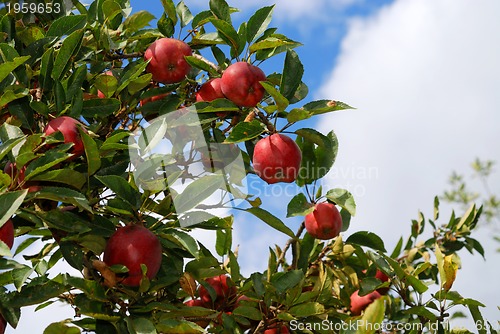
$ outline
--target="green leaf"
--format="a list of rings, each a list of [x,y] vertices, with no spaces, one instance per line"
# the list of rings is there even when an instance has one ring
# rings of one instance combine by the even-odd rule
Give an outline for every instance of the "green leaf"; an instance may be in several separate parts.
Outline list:
[[[175,31],[175,26],[172,20],[164,14],[163,14],[159,20],[158,19],[157,25],[158,29],[164,36],[169,37],[173,36],[173,35]]]
[[[53,80],[51,74],[53,70],[54,62],[54,48],[50,48],[45,51],[42,57],[41,61],[39,78],[40,86],[43,90],[47,91],[52,89],[53,84]]]
[[[306,317],[323,314],[325,313],[325,307],[321,304],[317,302],[307,302],[302,304],[296,305],[294,306],[289,309],[289,313],[297,317]]]
[[[25,56],[21,57],[18,57],[14,58],[14,60],[1,63],[0,66],[0,81],[2,81],[9,75],[17,68],[23,64],[29,59],[30,59],[30,56]]]
[[[253,44],[249,47],[249,51],[251,54],[263,50],[269,49],[273,50],[280,49],[283,51],[300,46],[301,44],[285,37],[285,36],[275,34],[275,35],[268,37]]]
[[[253,207],[245,210],[260,219],[267,224],[277,230],[287,235],[292,238],[295,238],[293,231],[284,224],[281,220],[262,208],[257,207]]]
[[[116,94],[118,94],[129,85],[132,81],[136,80],[139,76],[143,74],[148,64],[148,63],[141,59],[137,61],[129,63],[125,68],[122,74],[118,83],[118,87],[116,90]]]
[[[29,190],[26,189],[21,191],[13,191],[5,193],[0,195],[0,227],[2,227],[14,214],[21,205]]]
[[[214,16],[218,19],[223,20],[229,23],[231,23],[230,10],[229,6],[225,0],[210,0],[209,3],[209,7]]]
[[[271,84],[267,82],[261,82],[262,87],[263,86],[267,93],[269,93],[274,100],[278,111],[281,112],[285,111],[289,104],[289,101]]]
[[[261,312],[261,311],[254,307],[246,306],[238,306],[238,307],[234,309],[233,314],[235,315],[239,315],[249,319],[259,321],[261,320],[263,316]]]
[[[72,169],[58,169],[56,170],[49,170],[35,176],[30,180],[37,181],[44,181],[55,182],[69,185],[74,187],[80,190],[87,181],[86,177],[81,173]]]
[[[343,208],[347,210],[351,215],[351,216],[355,216],[356,210],[356,206],[353,195],[348,191],[344,189],[337,188],[327,191],[326,198],[331,201]]]
[[[386,252],[385,248],[384,243],[381,238],[377,235],[371,232],[363,231],[359,231],[349,236],[345,242],[352,244],[369,247],[373,249],[383,251],[381,252]]]
[[[429,309],[424,306],[415,306],[402,311],[405,314],[415,314],[423,317],[428,320],[432,322],[436,321],[437,319],[436,315],[432,313]]]
[[[41,284],[35,284],[28,286],[24,286],[19,293],[12,298],[9,303],[11,307],[20,307],[39,304],[44,302],[50,299],[58,296],[66,291],[66,287],[58,283],[54,279],[48,281]]]
[[[171,0],[161,0],[164,10],[168,17],[168,18],[172,20],[173,25],[175,25],[177,22],[177,14],[175,5],[173,1]]]
[[[300,193],[295,196],[292,199],[289,203],[287,209],[287,218],[289,217],[300,216],[304,216],[313,211],[314,210],[314,206],[310,203],[309,202],[306,197],[303,193]]]
[[[479,312],[479,307],[474,305],[468,305],[469,311],[470,311],[479,334],[486,334],[487,332],[485,324],[485,321],[480,311]]]
[[[60,187],[42,187],[42,189],[38,191],[34,194],[34,198],[41,199],[47,199],[52,200],[58,202],[68,203],[77,206],[82,209],[92,212],[92,210],[85,196],[79,192],[75,191],[71,189]]]
[[[54,166],[68,159],[72,154],[62,152],[58,152],[54,150],[49,150],[44,155],[37,159],[27,165],[25,173],[25,181],[31,180],[34,177],[48,170]]]
[[[196,333],[205,333],[204,329],[193,322],[187,320],[167,319],[163,319],[156,326],[156,328],[159,332],[164,333],[189,334]]]
[[[7,154],[11,152],[13,148],[26,138],[23,136],[24,137],[14,138],[10,138],[4,141],[2,139],[2,143],[0,145],[0,160],[2,160]],[[6,124],[8,123],[3,123]]]
[[[335,161],[338,149],[338,141],[333,131],[326,136],[313,129],[303,128],[305,129],[300,129],[295,132],[298,135],[296,141],[302,153],[301,171],[298,176],[297,183],[300,187],[311,183],[321,178],[327,174]]]
[[[21,89],[23,90],[16,90],[16,93],[12,90],[6,90],[0,97],[0,108],[4,107],[5,106],[11,102],[29,95],[29,90],[25,89]],[[23,123],[25,123],[24,120]]]
[[[76,56],[81,47],[84,33],[83,29],[72,32],[64,41],[55,59],[51,76],[55,81],[61,81],[73,62],[71,61],[72,57]]]
[[[231,229],[225,229],[223,230],[216,230],[216,242],[215,246],[217,254],[221,256],[225,256],[231,250],[232,242],[232,233]]]
[[[161,238],[166,238],[172,240],[172,239],[186,250],[197,259],[199,258],[199,250],[198,245],[195,239],[187,233],[177,229],[168,229],[160,234]]]
[[[107,175],[105,176],[95,176],[99,181],[116,194],[116,196],[122,199],[130,204],[134,208],[138,209],[140,206],[140,196],[137,190],[132,187],[124,178],[117,175]]]
[[[59,209],[48,211],[42,211],[38,212],[37,216],[41,218],[48,226],[56,229],[71,233],[83,233],[91,231],[91,229],[86,221],[78,215],[69,211],[63,211]]]
[[[225,43],[235,50],[239,50],[239,37],[237,32],[231,24],[223,20],[211,19],[210,22],[214,25],[217,30],[219,37],[223,39]]]
[[[189,24],[192,20],[193,16],[189,9],[185,4],[184,1],[181,0],[176,7],[176,11],[180,19],[180,23],[181,27],[182,28]]]
[[[301,62],[297,53],[293,50],[287,50],[284,64],[283,73],[281,77],[280,91],[283,96],[289,100],[293,98],[297,90],[301,84],[302,77],[304,72],[304,68]]]
[[[177,195],[174,199],[175,208],[178,213],[182,213],[194,208],[200,203],[212,195],[216,190],[220,189],[223,184],[223,179],[218,175],[206,175],[199,178],[192,182],[185,188],[183,192]]]
[[[63,16],[53,21],[49,26],[49,28],[46,33],[46,36],[55,36],[60,37],[68,35],[79,29],[85,28],[87,18],[86,15],[70,15],[68,16]]]
[[[97,76],[94,85],[104,96],[108,98],[112,96],[115,92],[117,88],[118,82],[116,78],[112,75],[106,74],[104,73]]]
[[[357,329],[356,333],[365,334],[374,334],[377,329],[381,327],[381,324],[384,319],[385,309],[385,305],[384,298],[378,298],[369,305],[365,310],[361,320]]]
[[[273,279],[271,282],[278,292],[284,292],[298,285],[302,281],[304,274],[302,270],[291,270],[284,273],[279,273],[273,277]]]
[[[125,321],[127,324],[127,328],[130,334],[156,334],[157,332],[154,324],[149,320],[145,318],[135,318],[127,317],[126,316]]]
[[[264,7],[257,10],[248,21],[246,33],[246,41],[249,43],[253,41],[262,34],[264,33],[272,19],[272,14],[274,9],[274,5],[270,6]]]
[[[58,322],[54,323],[51,323],[43,332],[43,334],[79,334],[81,333],[79,328],[73,326],[69,326],[64,322]]]
[[[100,169],[101,165],[101,161],[98,148],[96,143],[86,132],[79,128],[80,135],[84,144],[85,154],[86,154],[87,162],[88,168],[87,166],[88,176],[92,175]]]
[[[212,76],[216,76],[219,74],[218,73],[213,67],[209,65],[205,62],[194,56],[185,56],[185,60],[193,67],[200,69],[207,72]]]
[[[250,121],[252,122],[241,122],[236,125],[232,130],[228,138],[224,141],[227,143],[237,143],[247,141],[257,137],[265,131],[265,125],[260,122],[261,121],[255,120]]]
[[[121,106],[120,100],[114,98],[106,99],[94,98],[96,99],[91,99],[83,101],[82,117],[90,118],[94,117],[99,119],[100,118],[105,118],[111,115],[119,110]]]
[[[131,32],[135,32],[147,26],[148,26],[150,21],[155,19],[155,16],[149,12],[144,10],[142,10],[132,14],[128,17],[126,19],[123,23],[123,29],[126,31]]]

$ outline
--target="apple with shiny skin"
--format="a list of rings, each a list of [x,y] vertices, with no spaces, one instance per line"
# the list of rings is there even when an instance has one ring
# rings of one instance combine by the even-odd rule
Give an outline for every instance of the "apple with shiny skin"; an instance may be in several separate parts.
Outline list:
[[[71,117],[67,116],[61,116],[50,121],[46,126],[44,130],[44,134],[48,136],[58,131],[62,133],[64,138],[64,143],[73,143],[73,146],[70,151],[72,153],[77,157],[82,155],[85,151],[83,141],[80,135],[78,128],[80,127],[85,132],[87,132],[82,123],[75,119]]]
[[[314,238],[322,240],[329,240],[339,235],[342,227],[342,218],[338,210],[334,204],[326,202],[315,204],[314,211],[306,215],[305,220],[305,227],[308,233]]]
[[[14,228],[13,223],[11,219],[9,219],[5,224],[0,227],[0,240],[4,242],[9,248],[12,248],[14,240]]]
[[[221,77],[221,89],[226,98],[230,100],[238,106],[243,107],[254,107],[262,100],[265,90],[259,81],[266,81],[266,75],[260,68],[246,62],[236,62],[226,68]]]
[[[191,69],[191,67],[183,57],[192,55],[192,51],[188,44],[180,40],[172,38],[161,38],[152,43],[145,52],[144,57],[146,61],[150,60],[147,66],[146,71],[152,74],[152,80],[166,84],[178,83],[184,79]]]
[[[162,258],[162,247],[158,237],[145,227],[138,225],[128,225],[117,229],[107,242],[104,252],[103,261],[109,266],[120,264],[126,266],[129,270],[125,279],[121,283],[128,286],[139,286],[142,276],[141,264],[147,265],[147,271],[146,276],[150,279],[154,278],[160,269]]]
[[[350,310],[353,315],[360,315],[372,302],[381,297],[381,294],[376,291],[374,291],[363,296],[359,296],[359,290],[356,290],[350,297]]]
[[[289,137],[282,134],[276,133],[259,140],[255,146],[253,154],[253,165],[255,172],[258,176],[269,184],[280,182],[290,183],[295,181],[299,173],[302,156],[300,149],[296,143]]]

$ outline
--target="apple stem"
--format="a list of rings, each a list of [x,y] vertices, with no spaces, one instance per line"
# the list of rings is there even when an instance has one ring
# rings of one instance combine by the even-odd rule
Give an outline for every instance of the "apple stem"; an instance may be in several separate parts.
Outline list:
[[[222,72],[219,66],[205,58],[199,54],[194,53],[191,55],[195,58],[204,62],[215,70],[216,72],[220,73]]]

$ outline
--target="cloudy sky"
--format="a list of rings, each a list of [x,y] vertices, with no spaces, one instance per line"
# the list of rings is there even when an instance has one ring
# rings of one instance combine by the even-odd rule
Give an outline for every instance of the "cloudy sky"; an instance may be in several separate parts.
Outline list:
[[[500,22],[498,18],[500,3],[496,0],[400,0],[388,1],[348,0],[277,0],[274,25],[291,38],[300,41],[305,45],[297,50],[305,67],[304,81],[309,85],[312,98],[332,98],[346,102],[358,109],[311,119],[308,125],[324,132],[335,130],[340,142],[339,155],[333,171],[325,180],[325,185],[348,188],[356,196],[358,212],[345,236],[357,230],[371,230],[382,236],[390,250],[401,235],[408,235],[410,220],[416,217],[418,210],[431,217],[433,196],[442,194],[452,170],[468,174],[470,162],[477,157],[500,161],[500,57]],[[497,278],[500,273],[497,265],[500,257],[490,239],[492,226],[481,228],[478,237],[485,244],[487,261],[463,253],[463,269],[459,273],[454,287],[465,296],[487,303],[484,315],[493,322],[499,319]],[[287,239],[249,215],[239,215],[235,225],[235,244],[240,244],[240,258],[246,274],[266,268],[268,247],[276,243],[283,246]],[[17,333],[38,333],[45,323],[73,315],[71,310],[49,307],[34,315],[25,310]],[[237,18],[247,19],[258,6],[270,5],[267,0],[247,1]],[[277,201],[271,195],[264,196],[266,206],[279,216],[284,217],[283,200]],[[148,9],[157,15],[161,7],[150,2],[131,0],[135,10]],[[494,192],[500,193],[498,172],[491,186]],[[443,222],[449,217],[449,208],[443,206],[442,215]],[[209,244],[213,239],[213,235],[203,235],[200,239]],[[295,220],[284,221],[295,230],[299,223]],[[199,6],[200,0],[189,0],[187,6]],[[232,5],[241,8],[241,1],[229,1]],[[461,320],[457,325],[470,324]]]

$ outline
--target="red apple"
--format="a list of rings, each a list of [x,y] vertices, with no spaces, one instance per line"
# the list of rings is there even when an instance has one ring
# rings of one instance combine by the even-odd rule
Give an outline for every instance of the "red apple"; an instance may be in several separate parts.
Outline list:
[[[75,119],[71,117],[67,116],[61,116],[50,121],[47,125],[44,130],[45,135],[49,135],[59,131],[63,134],[64,139],[64,143],[72,143],[74,144],[71,151],[76,157],[82,155],[84,152],[84,145],[79,132],[78,129],[80,126],[84,132],[87,132],[82,123]]]
[[[230,280],[227,275],[221,275],[209,278],[205,280],[214,290],[216,294],[216,299],[212,301],[209,291],[202,285],[200,285],[198,292],[201,300],[207,308],[212,308],[217,309],[222,308],[233,302],[236,295],[236,287],[231,284]]]
[[[146,70],[152,74],[152,80],[166,84],[176,83],[182,81],[189,72],[191,67],[183,57],[192,55],[192,51],[188,44],[180,40],[172,38],[161,38],[150,45],[147,49],[144,56],[145,60],[150,60]]]
[[[255,107],[263,98],[265,90],[259,81],[266,81],[266,76],[263,71],[259,68],[246,62],[236,62],[228,67],[222,74],[220,86],[223,94],[230,100],[237,105],[243,107]]]
[[[0,313],[0,334],[4,334],[5,332],[6,326],[7,328],[7,323],[6,321]]]
[[[389,281],[389,277],[381,271],[377,269],[375,276],[375,277],[383,282],[385,282]],[[376,291],[382,295],[385,295],[389,291],[389,287],[384,287],[386,288],[380,288]]]
[[[280,327],[281,328],[275,327],[266,329],[263,333],[266,334],[288,334],[290,333],[288,328],[284,325]]]
[[[298,175],[301,163],[302,155],[299,147],[290,137],[277,133],[269,136],[258,141],[254,148],[253,159],[253,163],[254,169],[257,175],[269,184],[280,182],[292,183]]]
[[[98,90],[98,94],[97,94],[99,98],[106,98],[105,94],[102,91]],[[107,71],[103,74],[110,76],[114,76],[113,75],[112,71]]]
[[[146,276],[150,279],[156,276],[160,268],[162,259],[162,247],[160,242],[156,235],[146,228],[139,225],[129,225],[119,228],[110,238],[105,247],[103,260],[109,266],[120,264],[125,266],[129,269],[128,276],[121,282],[125,285],[132,286],[139,286],[142,278],[141,263],[148,267]]]
[[[360,315],[362,311],[366,309],[373,301],[381,297],[381,294],[376,291],[374,291],[368,294],[363,296],[359,296],[359,290],[357,290],[351,295],[350,299],[351,305],[350,310],[353,315]]]
[[[161,100],[168,96],[170,93],[168,92],[166,93],[164,93],[147,98],[140,100],[140,105],[141,107],[148,103]]]
[[[326,202],[322,203],[319,203],[315,205],[314,211],[306,215],[305,220],[305,227],[308,233],[313,237],[317,239],[326,240],[331,239],[339,235],[342,227],[342,219],[338,210],[334,204]]]
[[[224,94],[222,93],[221,86],[221,78],[216,78],[209,80],[202,85],[196,94],[196,102],[210,102],[216,99],[225,98]]]
[[[0,240],[4,242],[9,248],[12,248],[14,240],[14,228],[13,223],[11,219],[9,219],[5,224],[0,227]]]

